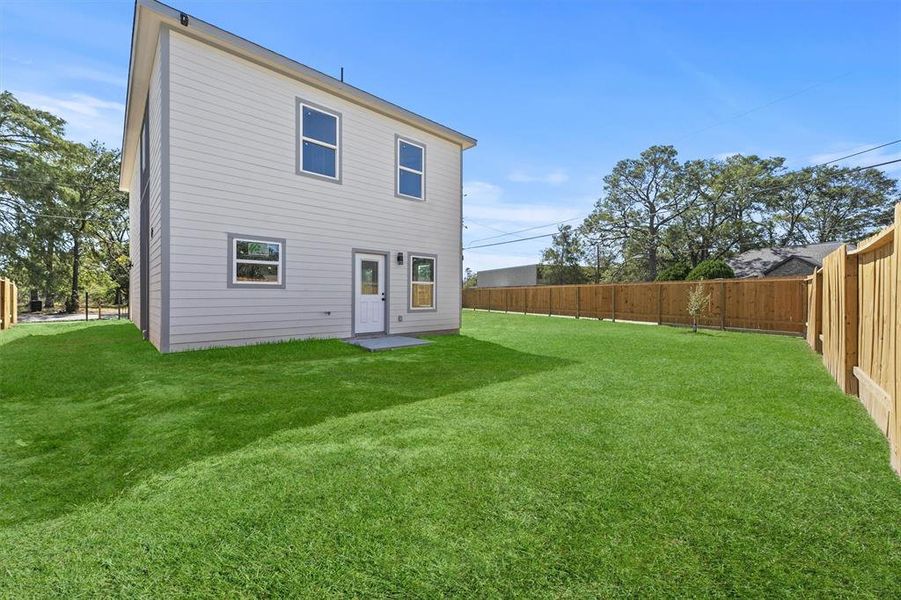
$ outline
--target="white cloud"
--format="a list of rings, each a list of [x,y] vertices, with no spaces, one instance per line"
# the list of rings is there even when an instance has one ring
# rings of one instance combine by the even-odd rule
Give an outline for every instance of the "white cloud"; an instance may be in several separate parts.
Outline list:
[[[491,183],[480,181],[472,181],[463,184],[463,189],[465,197],[465,204],[474,204],[490,203],[499,201],[503,191],[501,187]]]
[[[64,69],[64,75],[72,79],[96,82],[124,88],[127,82],[127,78],[122,73],[113,72],[80,66],[71,66]]]
[[[513,182],[522,183],[540,183],[552,185],[559,185],[568,181],[570,176],[562,169],[555,169],[547,173],[542,174],[530,173],[520,169],[512,172],[508,175],[508,180]]]
[[[481,181],[472,181],[464,184],[464,217],[484,221],[484,225],[505,231],[518,229],[525,225],[534,225],[554,222],[586,214],[581,206],[584,202],[581,198],[577,201],[580,206],[574,207],[572,202],[561,202],[553,204],[505,201],[503,188],[495,184]]]
[[[25,104],[50,112],[67,121],[67,134],[79,141],[86,142],[97,139],[117,148],[120,142],[125,105],[120,102],[106,100],[82,93],[73,93],[56,96],[26,92],[19,92],[15,95]]]
[[[734,156],[742,154],[741,152],[731,152],[724,152],[713,155],[715,159],[722,161]]]

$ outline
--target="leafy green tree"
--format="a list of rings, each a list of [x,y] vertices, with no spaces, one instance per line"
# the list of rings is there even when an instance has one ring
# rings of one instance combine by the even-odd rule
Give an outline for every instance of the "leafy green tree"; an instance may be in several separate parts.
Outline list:
[[[735,274],[731,267],[724,261],[717,259],[708,259],[700,263],[689,272],[685,279],[690,281],[697,280],[705,280],[725,278],[734,278]]]
[[[29,290],[32,299],[37,299],[43,291],[47,305],[52,305],[59,288],[61,269],[62,221],[57,214],[60,200],[55,181],[63,140],[64,121],[50,113],[32,108],[18,101],[12,93],[4,91],[0,93],[0,269],[19,283],[20,287]]]
[[[676,149],[671,146],[652,146],[640,154],[639,158],[620,160],[604,179],[604,195],[597,201],[593,210],[582,225],[582,233],[612,248],[619,248],[624,261],[628,253],[634,261],[637,250],[645,263],[640,266],[644,279],[653,280],[657,275],[662,243],[666,232],[694,205],[699,191],[689,183],[684,166],[678,162]]]
[[[71,286],[65,309],[71,313],[79,308],[81,286],[79,280],[86,244],[89,250],[97,250],[90,244],[114,230],[121,229],[121,223],[126,217],[128,203],[127,196],[118,190],[119,151],[109,149],[96,140],[89,146],[78,144],[70,144],[66,153],[66,168],[63,175],[66,182],[65,205],[67,233],[71,241]],[[111,281],[117,270],[115,257],[108,257],[113,273],[107,273]]]
[[[552,237],[552,245],[543,251],[541,264],[545,283],[554,284],[581,283],[585,281],[585,275],[580,263],[580,259],[583,254],[583,249],[578,231],[569,225],[562,225],[558,227],[558,233]]]
[[[690,265],[684,262],[674,262],[663,269],[659,272],[656,281],[676,281],[685,280],[687,276],[692,269]]]
[[[477,273],[473,272],[470,268],[466,268],[464,274],[463,288],[465,289],[475,287],[477,286]]]

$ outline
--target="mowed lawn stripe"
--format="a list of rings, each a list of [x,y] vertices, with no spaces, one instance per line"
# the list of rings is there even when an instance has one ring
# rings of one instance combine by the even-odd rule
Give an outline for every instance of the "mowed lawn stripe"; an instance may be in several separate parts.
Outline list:
[[[839,393],[815,356],[796,338],[679,329],[581,320],[466,312],[462,337],[436,337],[428,347],[372,355],[325,340],[159,357],[129,325],[70,326],[64,333],[22,326],[0,345],[0,361],[16,366],[1,373],[4,527],[0,532],[0,595],[308,595],[532,595],[889,596],[901,586],[901,483],[888,467],[886,443],[857,401]],[[94,386],[84,380],[90,355],[116,364]],[[75,490],[67,500],[65,488],[53,482],[57,474]],[[70,363],[51,368],[37,356]]]

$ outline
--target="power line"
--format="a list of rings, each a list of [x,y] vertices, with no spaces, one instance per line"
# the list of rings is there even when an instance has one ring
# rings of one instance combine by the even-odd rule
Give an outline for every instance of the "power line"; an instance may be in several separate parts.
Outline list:
[[[869,148],[838,158],[832,160],[821,164],[816,166],[825,166],[853,157],[873,151],[879,149],[901,142],[901,139],[899,139]]]
[[[829,79],[820,81],[795,92],[777,98],[773,100],[736,114],[696,130],[690,132],[676,138],[676,141],[681,141],[687,138],[719,126],[726,123],[748,115],[773,105],[803,94],[815,88],[842,78],[852,72],[850,70]]]
[[[499,235],[487,237],[469,241],[471,243],[504,237],[509,235],[513,235],[547,227],[560,225],[566,223],[578,220],[581,220],[585,217],[576,217],[557,222],[523,229],[510,232],[505,232]]]
[[[469,246],[462,249],[465,250],[495,246],[525,241],[547,237],[552,236],[557,234],[554,233],[545,234],[512,240],[474,246]]]

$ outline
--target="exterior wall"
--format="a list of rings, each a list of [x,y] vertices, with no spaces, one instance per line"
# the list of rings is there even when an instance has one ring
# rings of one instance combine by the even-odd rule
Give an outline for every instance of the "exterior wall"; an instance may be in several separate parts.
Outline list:
[[[162,277],[161,252],[163,239],[161,224],[161,60],[160,46],[158,43],[150,83],[148,115],[149,135],[149,177],[150,181],[149,198],[150,233],[149,244],[149,314],[150,340],[158,349],[162,349],[161,339],[162,323],[161,317],[162,303],[161,285]]]
[[[482,271],[479,271],[477,275],[477,287],[509,287],[538,285],[538,265],[525,265],[520,266]]]
[[[815,271],[816,267],[808,262],[797,258],[793,258],[766,272],[764,277],[774,277],[798,275],[810,275]]]
[[[150,341],[161,350],[161,337],[162,325],[161,312],[162,300],[161,285],[162,275],[161,256],[162,252],[161,219],[161,58],[159,45],[157,46],[150,83],[148,111],[149,153],[148,161],[150,226],[152,233],[149,240],[149,317]],[[131,264],[129,287],[129,307],[130,319],[140,327],[141,302],[140,205],[140,157],[135,162],[129,192],[129,238],[132,242],[129,248]]]
[[[356,249],[387,252],[388,312],[386,326],[390,334],[459,329],[461,302],[461,146],[344,100],[172,30],[170,36],[169,61],[169,349],[173,350],[310,337],[350,337],[352,333],[352,251]],[[296,174],[296,102],[297,97],[341,113],[341,184]],[[229,233],[285,239],[285,289],[228,288],[227,240]],[[395,136],[399,134],[426,145],[425,202],[395,197]],[[411,312],[408,308],[409,252],[436,255],[436,311]],[[397,252],[404,252],[404,265],[396,264]]]

